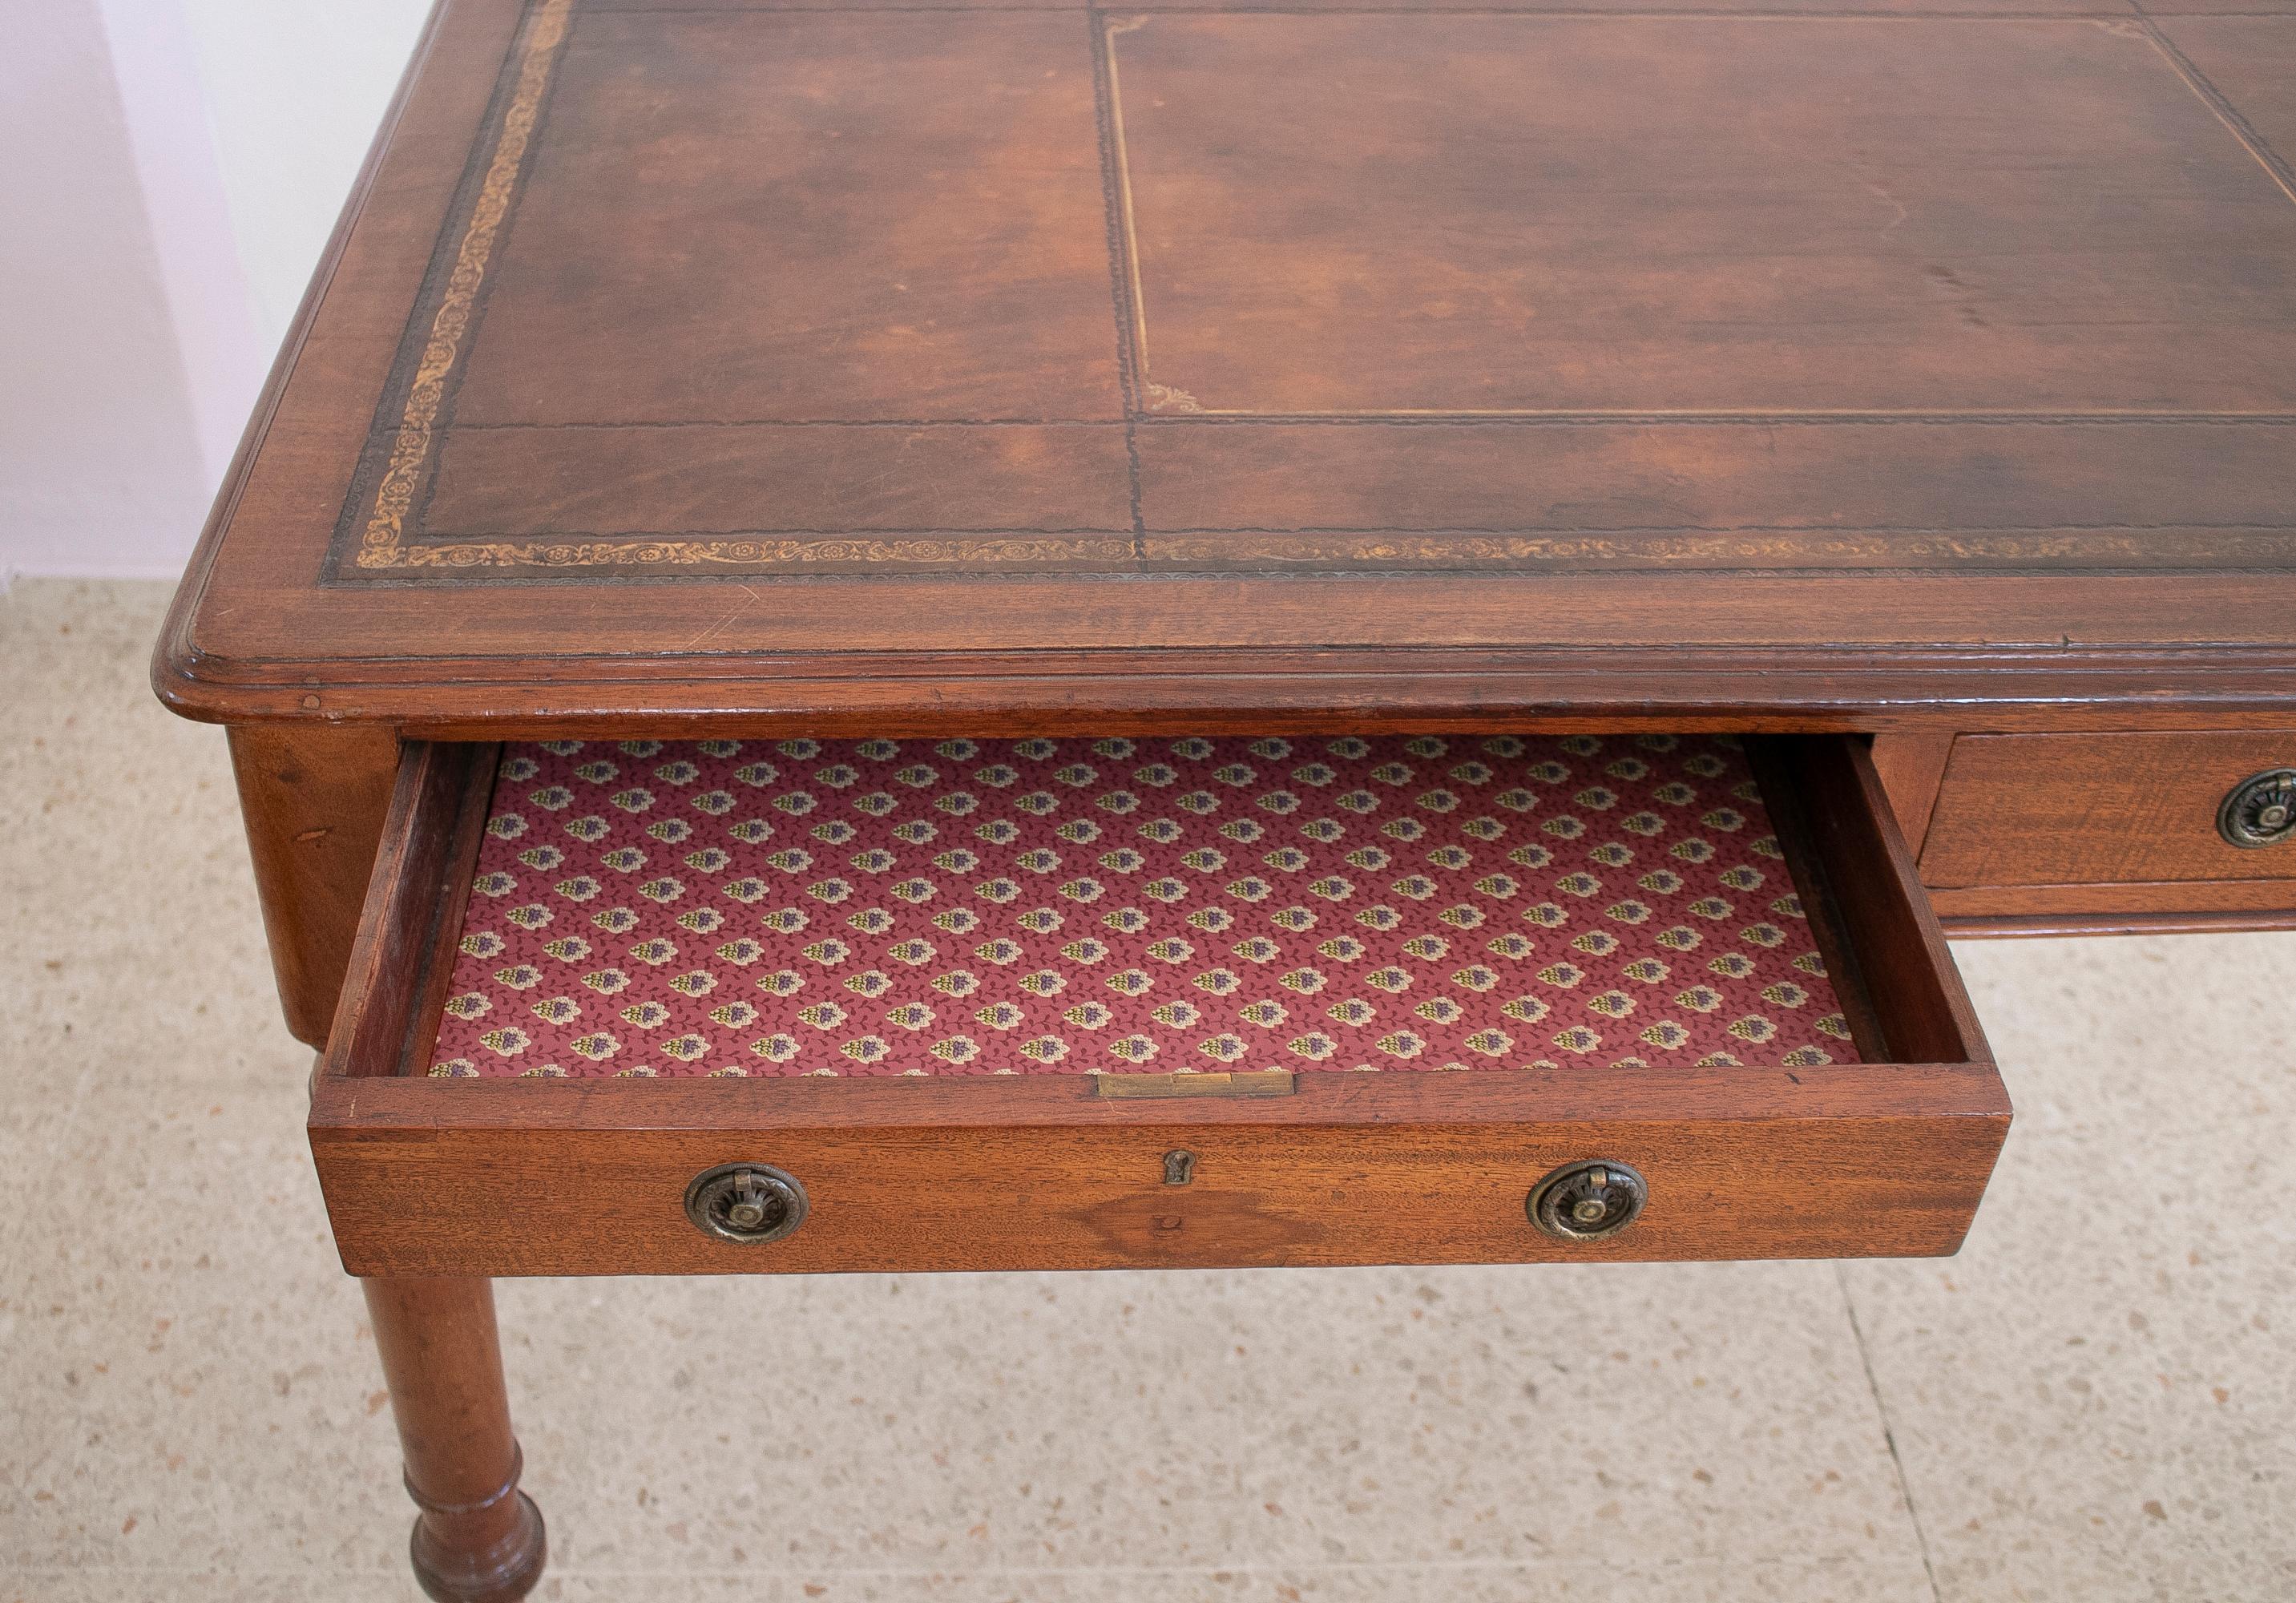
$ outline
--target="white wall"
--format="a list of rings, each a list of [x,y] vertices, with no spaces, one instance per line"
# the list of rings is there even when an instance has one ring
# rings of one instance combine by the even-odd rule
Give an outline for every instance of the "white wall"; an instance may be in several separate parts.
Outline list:
[[[0,0],[0,585],[14,573],[170,577],[182,568],[254,398],[421,27],[428,0]]]
[[[298,303],[428,11],[427,0],[180,0],[197,57],[226,197],[258,324],[275,345]],[[107,9],[149,8],[152,0],[106,0]]]

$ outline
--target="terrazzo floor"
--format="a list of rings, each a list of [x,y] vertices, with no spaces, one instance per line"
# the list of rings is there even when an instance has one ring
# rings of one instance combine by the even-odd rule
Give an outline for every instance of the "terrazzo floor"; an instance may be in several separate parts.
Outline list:
[[[1918,1262],[504,1283],[500,1305],[531,1489],[552,1523],[547,1599],[1096,1603],[1158,1599],[1403,1603],[1414,1599],[2272,1600],[2296,1598],[2296,934],[1957,946],[2020,1112],[1993,1190],[1959,1258]],[[360,1298],[333,1259],[301,1137],[308,1056],[279,1026],[220,735],[168,718],[144,680],[164,587],[21,582],[0,599],[0,1593],[4,1603],[412,1599],[394,1442]]]

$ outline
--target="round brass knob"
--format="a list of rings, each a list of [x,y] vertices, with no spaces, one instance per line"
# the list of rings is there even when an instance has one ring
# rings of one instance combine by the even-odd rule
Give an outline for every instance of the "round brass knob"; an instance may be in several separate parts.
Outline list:
[[[784,1171],[761,1163],[728,1163],[701,1172],[688,1186],[684,1204],[689,1219],[706,1235],[739,1244],[754,1245],[782,1239],[796,1230],[807,1216],[809,1203],[801,1183]]]
[[[1546,1234],[1566,1240],[1591,1240],[1612,1236],[1628,1227],[1639,1215],[1647,1201],[1647,1183],[1633,1167],[1613,1161],[1599,1160],[1567,1164],[1550,1172],[1529,1192],[1525,1207],[1530,1221]]]
[[[2276,769],[2253,775],[2233,788],[2226,796],[2218,811],[2218,825],[2221,836],[2232,846],[2259,849],[2296,837],[2296,769]]]

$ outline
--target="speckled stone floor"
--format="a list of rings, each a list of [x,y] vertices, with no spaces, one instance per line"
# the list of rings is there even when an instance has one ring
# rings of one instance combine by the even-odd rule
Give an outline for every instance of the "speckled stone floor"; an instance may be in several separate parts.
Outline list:
[[[500,1303],[530,1486],[553,1525],[546,1599],[1128,1603],[1148,1598],[1396,1603],[1414,1599],[2267,1600],[2296,1594],[2296,935],[1982,944],[1957,948],[2020,1111],[1994,1191],[1958,1259],[1907,1263],[505,1283]],[[220,736],[167,718],[144,686],[164,595],[158,586],[23,583],[0,600],[0,1600],[412,1599],[393,1439],[359,1297],[333,1261],[300,1132],[308,1057],[278,1026]]]

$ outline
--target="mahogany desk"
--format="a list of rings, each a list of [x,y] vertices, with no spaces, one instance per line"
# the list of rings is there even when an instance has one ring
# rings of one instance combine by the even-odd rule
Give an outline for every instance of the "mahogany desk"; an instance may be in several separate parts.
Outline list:
[[[1831,1254],[1952,1251],[1981,1192],[2008,1107],[1938,933],[2260,927],[2296,921],[2296,8],[2286,0],[1484,0],[1474,5],[1076,0],[444,0],[261,402],[157,654],[160,694],[228,729],[289,1028],[324,1051],[312,1139],[346,1263],[368,1290],[421,1512],[414,1555],[435,1597],[507,1598],[539,1573],[542,1527],[517,1484],[487,1276],[504,1274]],[[945,828],[980,799],[947,788],[1040,749],[1130,766],[1069,842],[1135,829],[1126,776],[1174,763],[1256,772],[1258,807],[1139,825],[1200,867],[1252,842],[1250,870],[1190,930],[1281,915],[1340,963],[1390,933],[1425,956],[1513,920],[1377,1051],[1487,1051],[1461,1073],[1371,1068],[1344,1032],[1388,1003],[1300,999],[1327,982],[1296,968],[1288,1003],[1320,1021],[1305,1034],[1204,1036],[1193,1078],[1145,1024],[1121,1064],[946,1037],[937,1061],[974,1073],[864,1072],[900,1043],[763,1035],[652,1048],[637,1002],[545,1064],[540,1024],[498,1022],[526,1006],[451,992],[463,958],[503,949],[482,895],[488,842],[561,826],[517,815],[543,742],[677,786],[712,763],[939,753],[919,764]],[[1601,1048],[1493,964],[1533,952],[1559,1007],[1638,1006],[1630,984],[1587,1001],[1593,953],[1652,983],[1695,948],[1701,974],[1751,974],[1760,953],[1802,954],[1761,991],[1796,1008],[1822,982],[1833,1033],[1721,1051],[1685,1047],[1698,1023]],[[1423,852],[1439,867],[1511,854],[1441,913],[1264,896],[1311,847],[1257,844],[1268,828],[1344,848],[1364,873],[1426,837],[1398,812],[1368,843],[1340,813],[1288,811],[1321,779],[1359,760],[1437,785],[1410,805],[1464,835]],[[760,916],[740,896],[681,926],[818,920],[816,964],[843,957],[820,929],[899,931],[895,912],[846,912],[834,877]],[[794,865],[852,837],[813,800],[775,790],[735,838]],[[1629,894],[1560,960],[1538,944],[1615,863],[1661,906]],[[1152,907],[1093,915],[1165,955],[1192,950]],[[499,1004],[489,1053],[442,1058],[454,1023]],[[727,800],[647,826],[655,843],[721,827]],[[1665,863],[1712,864],[1759,907],[1702,892]],[[931,1011],[879,969],[844,1000]],[[644,908],[586,914],[570,963]],[[1160,1025],[1227,1005],[1224,967]],[[533,1017],[576,1017],[620,969]],[[505,1199],[552,1188],[539,1225]]]

